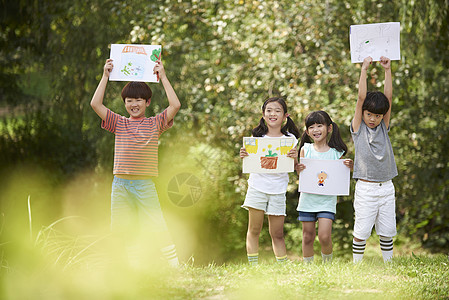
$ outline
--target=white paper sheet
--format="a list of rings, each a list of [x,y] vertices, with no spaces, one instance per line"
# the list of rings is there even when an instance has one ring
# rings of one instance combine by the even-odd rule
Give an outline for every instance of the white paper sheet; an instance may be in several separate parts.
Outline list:
[[[383,56],[387,57],[391,60],[400,60],[400,22],[390,22],[388,23],[379,23],[359,25],[350,25],[350,40],[351,62],[354,63],[358,63],[363,62],[364,58],[371,56],[374,61],[380,61],[380,57]]]
[[[343,160],[324,160],[300,158],[300,163],[304,164],[307,167],[299,174],[299,191],[308,193],[326,195],[349,195],[350,179],[350,169],[344,165]]]
[[[267,138],[251,137],[243,137],[243,145],[250,156],[243,158],[243,173],[277,173],[294,172],[294,159],[286,156],[287,154],[297,143],[294,138],[290,137]]]
[[[110,57],[113,61],[114,68],[110,74],[109,81],[131,81],[154,82],[159,82],[159,79],[157,75],[152,73],[155,65],[155,61],[161,56],[161,45],[124,44],[112,44],[111,47]]]

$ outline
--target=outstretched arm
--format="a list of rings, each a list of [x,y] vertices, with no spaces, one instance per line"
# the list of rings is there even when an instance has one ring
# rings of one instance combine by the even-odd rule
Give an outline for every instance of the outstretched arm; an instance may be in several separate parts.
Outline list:
[[[169,105],[167,109],[167,123],[171,121],[177,113],[179,110],[181,106],[181,104],[171,84],[166,75],[164,67],[160,59],[156,61],[156,65],[154,68],[154,73],[158,73],[168,99]]]
[[[367,92],[367,71],[372,61],[372,57],[368,57],[364,59],[361,69],[361,72],[359,82],[358,93],[358,97],[355,109],[354,117],[352,123],[352,127],[354,132],[358,132],[360,125],[362,121],[362,110],[363,104],[365,100]]]
[[[106,118],[107,113],[107,109],[103,104],[104,95],[107,84],[109,79],[109,75],[113,68],[112,59],[107,59],[105,64],[104,67],[103,75],[99,83],[90,103],[93,109],[102,120],[105,120]]]
[[[380,63],[383,68],[384,68],[385,72],[384,94],[387,98],[390,104],[389,109],[385,114],[383,118],[385,124],[388,129],[389,126],[391,114],[392,102],[392,89],[393,91],[392,83],[391,62],[389,58],[383,56],[381,57],[380,58]]]

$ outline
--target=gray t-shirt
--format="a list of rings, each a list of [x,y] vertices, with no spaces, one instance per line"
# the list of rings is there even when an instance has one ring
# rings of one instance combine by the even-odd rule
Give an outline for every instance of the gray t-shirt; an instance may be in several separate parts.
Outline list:
[[[355,146],[355,152],[353,178],[358,179],[362,179],[370,181],[381,182],[390,180],[398,175],[392,147],[388,134],[389,130],[382,119],[381,123],[375,128],[371,129],[362,121],[358,132],[354,133],[351,122],[350,130]]]

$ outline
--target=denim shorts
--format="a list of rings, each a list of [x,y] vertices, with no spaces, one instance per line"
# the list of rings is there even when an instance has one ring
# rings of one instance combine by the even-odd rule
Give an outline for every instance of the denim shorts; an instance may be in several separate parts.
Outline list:
[[[298,220],[304,222],[316,222],[318,218],[323,218],[330,219],[334,221],[335,219],[335,213],[325,211],[317,212],[307,212],[299,211],[299,215]]]
[[[143,234],[150,232],[164,232],[168,230],[163,216],[154,182],[150,179],[138,180],[131,180],[115,177],[112,184],[111,205],[111,228],[114,233],[123,233],[136,235]]]

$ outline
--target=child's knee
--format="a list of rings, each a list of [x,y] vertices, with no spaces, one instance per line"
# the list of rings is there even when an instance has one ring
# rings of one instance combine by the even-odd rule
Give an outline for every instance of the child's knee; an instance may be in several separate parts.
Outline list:
[[[313,243],[315,239],[315,233],[313,232],[307,231],[303,231],[303,243],[310,244],[308,243]]]
[[[282,239],[284,238],[284,234],[283,229],[278,229],[274,230],[270,230],[270,235],[272,239]]]
[[[250,234],[256,236],[260,235],[261,231],[262,228],[259,226],[249,226],[248,229],[248,234]]]
[[[318,236],[319,240],[321,244],[327,244],[331,243],[331,234],[326,232],[327,233],[319,233]]]

